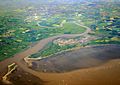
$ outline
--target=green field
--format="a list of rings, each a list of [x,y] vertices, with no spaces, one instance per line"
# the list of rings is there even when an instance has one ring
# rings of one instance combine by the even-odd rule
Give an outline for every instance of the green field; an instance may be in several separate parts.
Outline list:
[[[74,23],[65,23],[62,28],[62,30],[64,33],[65,34],[78,34],[82,33],[86,31],[86,28],[80,27],[82,26],[77,25]]]
[[[29,45],[33,44],[35,42],[45,38],[62,34],[70,34],[83,33],[86,29],[82,27],[80,27],[80,26],[73,23],[65,23],[61,29],[61,27],[55,28],[43,28],[39,26],[36,26],[36,25],[35,21],[28,24],[24,22],[23,18],[13,17],[0,17],[0,22],[1,20],[0,27],[0,45],[1,43],[0,52],[0,61],[1,61],[7,58],[11,57],[15,54],[29,47]],[[14,43],[14,47],[13,45]]]
[[[116,37],[112,37],[114,38],[105,38],[94,40],[90,41],[89,44],[90,45],[103,44],[120,44],[120,38]]]
[[[51,7],[48,6],[50,5],[43,6],[45,5],[33,4],[33,3],[28,5],[27,3],[21,4],[22,6],[17,5],[11,1],[10,1],[7,6],[5,4],[1,3],[0,8],[0,61],[1,61],[7,58],[11,57],[17,53],[18,53],[30,47],[30,45],[31,45],[40,40],[50,37],[63,34],[78,34],[83,33],[87,30],[78,24],[82,24],[91,28],[92,32],[89,36],[93,36],[97,38],[97,40],[92,40],[91,42],[87,42],[94,45],[95,44],[120,44],[120,21],[119,4],[115,2],[104,2],[106,3],[100,2],[95,2],[94,4],[86,3],[76,4],[74,5],[70,4],[66,5],[62,4],[58,5],[52,5],[51,3]],[[51,54],[46,52],[42,52],[42,55],[49,54]],[[50,53],[53,53],[57,51],[57,46],[56,46],[54,51]],[[115,40],[114,37],[118,38],[118,40]],[[64,47],[63,47],[59,49],[64,49]],[[53,9],[54,7],[55,6],[56,9]],[[62,22],[65,20],[64,24]],[[47,11],[46,8],[49,8]],[[42,9],[39,8],[41,7]]]

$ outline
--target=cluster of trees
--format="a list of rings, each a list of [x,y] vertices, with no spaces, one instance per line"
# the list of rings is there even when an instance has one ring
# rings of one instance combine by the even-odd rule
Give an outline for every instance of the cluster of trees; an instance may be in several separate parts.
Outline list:
[[[62,46],[57,45],[59,44],[54,44],[53,42],[49,42],[51,43],[47,43],[49,44],[44,48],[38,52],[34,54],[33,53],[30,57],[32,58],[43,57],[55,54],[55,53],[65,50],[73,48],[77,46],[77,44],[68,45]]]

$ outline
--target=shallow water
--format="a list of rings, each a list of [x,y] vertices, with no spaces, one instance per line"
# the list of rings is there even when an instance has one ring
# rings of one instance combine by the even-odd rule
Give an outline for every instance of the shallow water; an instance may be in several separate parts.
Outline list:
[[[47,72],[58,72],[58,73],[71,71],[79,69],[88,68],[98,66],[112,59],[115,59],[120,58],[120,46],[114,45],[111,45],[107,46],[95,46],[86,48],[82,48],[77,50],[66,52],[62,52],[64,53],[57,54],[48,58],[33,62],[33,67],[31,68],[38,71]]]

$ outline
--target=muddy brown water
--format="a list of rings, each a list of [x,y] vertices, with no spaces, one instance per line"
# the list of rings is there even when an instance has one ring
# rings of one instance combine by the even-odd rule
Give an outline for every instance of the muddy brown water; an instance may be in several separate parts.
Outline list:
[[[37,71],[46,72],[55,72],[59,73],[63,72],[67,72],[79,69],[88,68],[98,66],[105,63],[110,60],[115,59],[116,59],[120,58],[120,46],[116,46],[118,45],[114,46],[95,46],[86,48],[82,48],[77,50],[65,52],[51,56],[48,58],[33,62],[33,67],[31,68]]]

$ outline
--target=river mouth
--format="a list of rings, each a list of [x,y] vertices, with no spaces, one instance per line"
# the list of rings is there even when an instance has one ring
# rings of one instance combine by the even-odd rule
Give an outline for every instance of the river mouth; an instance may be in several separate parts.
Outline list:
[[[52,56],[48,58],[36,61],[33,62],[33,64],[32,69],[38,71],[42,72],[55,73],[60,73],[67,72],[80,69],[95,67],[103,64],[110,60],[115,59],[119,59],[120,57],[120,45],[109,45],[105,46],[95,46],[84,48],[79,49],[71,51],[65,52],[58,54]]]

